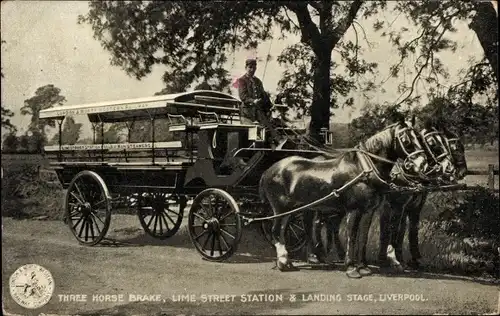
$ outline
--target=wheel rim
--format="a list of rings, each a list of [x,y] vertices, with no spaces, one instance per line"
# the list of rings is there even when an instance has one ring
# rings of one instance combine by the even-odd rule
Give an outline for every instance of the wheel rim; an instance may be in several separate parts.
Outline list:
[[[296,215],[291,215],[289,223],[285,231],[285,246],[288,252],[293,253],[299,251],[305,245],[307,241],[307,237],[302,213]],[[272,221],[263,221],[261,226],[265,239],[273,246],[272,233]]]
[[[75,178],[68,188],[66,204],[68,223],[72,232],[79,242],[83,244],[92,245],[99,243],[106,234],[109,227],[110,217],[110,201],[106,189],[101,181],[92,173],[83,173]]]
[[[152,194],[142,195],[137,202],[138,212],[139,219],[144,230],[150,235],[160,239],[169,237],[175,234],[181,225],[185,201],[174,196],[163,193],[150,193]]]
[[[221,194],[222,191],[209,191],[204,194],[200,194],[193,202],[189,215],[189,230],[192,241],[198,251],[206,258],[212,260],[221,260],[230,256],[235,251],[241,236],[241,222],[232,200],[228,194]]]

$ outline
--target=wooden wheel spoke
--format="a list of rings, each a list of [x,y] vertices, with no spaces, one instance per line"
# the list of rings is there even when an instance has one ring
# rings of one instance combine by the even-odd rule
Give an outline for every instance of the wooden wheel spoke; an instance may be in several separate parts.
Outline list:
[[[195,240],[197,240],[207,233],[208,232],[207,230],[203,230],[201,233],[194,237]]]
[[[85,241],[88,241],[88,235],[89,227],[87,219],[86,218],[84,222],[85,224],[84,223],[85,229]]]
[[[216,234],[214,233],[213,235],[211,248],[210,251],[210,255],[213,256],[214,254],[215,244],[216,238]]]
[[[167,212],[163,211],[161,214],[164,216],[166,216],[165,221],[167,217],[171,222],[174,226],[175,224],[175,222],[170,216]]]
[[[84,218],[83,214],[82,217],[81,215],[77,222],[73,225],[73,229],[77,229],[75,228],[77,227],[79,223],[81,223]]]
[[[221,256],[223,254],[221,246],[220,235],[221,234],[217,234],[217,243],[219,251],[219,255]]]
[[[154,227],[153,231],[156,232],[157,230],[158,220],[158,216],[154,215],[153,216],[155,220],[154,221]]]
[[[161,235],[163,232],[163,219],[161,215],[161,212],[160,214],[156,214],[157,218],[158,218],[160,233]]]
[[[205,248],[208,243],[208,240],[209,242],[211,235],[212,237],[212,234],[208,234],[207,238],[206,238],[204,243],[202,247],[203,250],[207,249]]]
[[[226,227],[235,227],[238,225],[234,223],[230,224],[225,224],[225,223],[223,224],[219,224],[219,226]]]
[[[221,234],[218,235],[221,237],[221,238],[226,248],[227,251],[228,249],[229,251],[230,247],[227,242],[223,235]]]
[[[224,229],[222,228],[220,228],[221,231],[227,235],[234,239],[236,239],[236,237],[232,235]]]
[[[151,216],[151,217],[148,222],[146,226],[149,228],[150,227],[152,222],[154,218],[154,216]],[[148,215],[143,216],[145,217]]]
[[[105,225],[104,221],[98,216],[94,213],[96,212],[91,212],[91,215],[95,218],[99,220],[103,225]]]
[[[70,194],[71,195],[77,200],[79,204],[83,205],[86,203],[82,201],[75,193],[71,191]]]
[[[306,230],[304,228],[294,223],[291,223],[290,227],[294,226],[298,229],[304,232]]]
[[[202,221],[206,221],[206,219],[200,215],[196,213],[193,213],[194,216],[202,220]]]
[[[299,241],[299,237],[291,225],[290,227],[289,227],[291,232],[295,235],[295,236]]]
[[[170,229],[166,216],[165,218],[166,213],[165,215],[162,211],[162,213],[160,213],[161,219],[164,223],[165,224],[165,228],[168,230],[170,230]]]
[[[79,187],[77,183],[76,181],[74,185],[77,191],[78,191],[78,195],[80,196],[82,201],[86,201],[85,197]]]
[[[101,231],[102,232],[97,221],[92,221],[94,222],[99,235],[101,235]],[[91,214],[93,218],[95,218],[102,222],[103,224],[104,225],[105,225],[103,221],[100,218],[93,214]]]
[[[172,213],[179,217],[180,215],[180,213],[176,212],[171,209],[167,207],[166,210],[168,210],[168,212]]]
[[[92,204],[92,208],[95,208],[99,205],[106,202],[108,200],[104,199],[98,202],[93,205]]]
[[[219,218],[219,221],[222,221],[226,218],[235,213],[231,210],[228,210],[230,211]]]
[[[94,226],[94,222],[91,216],[87,219],[89,220],[89,225],[90,231],[92,238],[93,241],[95,238]]]

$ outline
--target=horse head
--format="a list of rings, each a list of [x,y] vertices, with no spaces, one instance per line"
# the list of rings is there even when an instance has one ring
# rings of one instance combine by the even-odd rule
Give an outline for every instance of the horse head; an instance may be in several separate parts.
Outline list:
[[[397,122],[390,125],[380,132],[374,135],[364,142],[361,147],[374,154],[384,156],[388,159],[398,164],[405,173],[417,175],[423,175],[427,170],[428,166],[427,157],[424,149],[411,123],[405,120],[405,116],[401,116],[397,118]]]
[[[445,144],[447,148],[451,155],[452,161],[455,167],[455,176],[457,180],[462,180],[466,175],[468,170],[467,165],[465,153],[465,147],[457,134],[442,126],[441,129],[444,136]]]
[[[430,165],[428,170],[426,173],[427,179],[451,181],[451,182],[455,181],[455,175],[456,171],[451,153],[446,143],[446,139],[443,133],[437,130],[433,123],[430,121],[420,121],[415,124],[415,116],[412,122],[414,129],[419,130],[418,135],[424,147],[426,154],[430,159]]]

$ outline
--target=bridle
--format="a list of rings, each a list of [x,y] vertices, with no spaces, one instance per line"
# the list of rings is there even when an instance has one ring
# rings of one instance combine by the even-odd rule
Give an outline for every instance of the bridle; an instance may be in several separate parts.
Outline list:
[[[422,148],[420,143],[416,137],[411,141],[409,134],[413,131],[414,132],[413,128],[407,127],[402,128],[396,128],[394,135],[398,145],[406,156],[403,161],[403,165],[406,170],[410,169],[412,164],[411,159],[415,156],[421,154],[425,154],[425,150]],[[416,147],[415,151],[414,149],[408,149],[409,145],[412,145]],[[398,124],[394,124],[389,126],[393,126]]]

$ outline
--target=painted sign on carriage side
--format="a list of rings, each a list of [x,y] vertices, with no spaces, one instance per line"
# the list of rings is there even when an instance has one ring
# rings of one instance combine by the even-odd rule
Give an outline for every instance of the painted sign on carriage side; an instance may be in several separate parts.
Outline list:
[[[101,144],[86,144],[64,145],[61,146],[57,145],[44,146],[44,151],[56,151],[63,150],[68,151],[91,150],[97,150],[104,149],[111,150],[140,149],[153,149],[153,142],[146,142],[144,143],[123,143]],[[155,148],[177,148],[182,145],[180,141],[172,141],[170,142],[155,142],[154,145]]]
[[[147,109],[166,107],[165,101],[155,101],[157,102],[135,103],[128,104],[106,105],[99,105],[86,107],[62,108],[54,108],[50,110],[40,113],[40,118],[44,118],[57,117],[71,115],[77,115],[114,112],[134,110]]]

